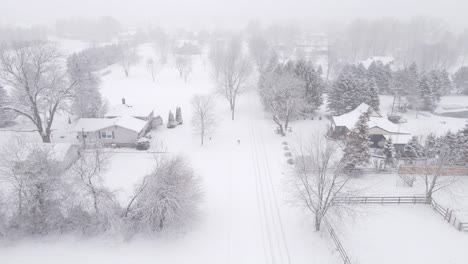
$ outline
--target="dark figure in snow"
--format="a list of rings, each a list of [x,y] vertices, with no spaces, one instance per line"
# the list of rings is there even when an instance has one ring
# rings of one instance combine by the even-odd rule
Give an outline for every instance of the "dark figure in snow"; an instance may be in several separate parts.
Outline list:
[[[240,139],[237,140],[238,145],[240,145]]]

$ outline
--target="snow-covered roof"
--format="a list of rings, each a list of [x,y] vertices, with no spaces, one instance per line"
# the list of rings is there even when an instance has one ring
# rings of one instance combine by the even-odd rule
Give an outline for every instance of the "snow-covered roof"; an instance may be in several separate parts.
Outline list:
[[[79,132],[83,131],[86,132],[92,132],[101,130],[109,127],[116,126],[122,127],[134,131],[139,132],[146,126],[147,122],[130,116],[122,116],[124,117],[112,118],[113,119],[105,118],[82,118],[76,123],[74,131]]]
[[[399,125],[393,123],[385,118],[379,117],[370,117],[368,124],[369,128],[370,129],[374,127],[378,127],[391,133],[410,134],[410,133],[403,130],[401,128]]]
[[[21,147],[18,152],[17,156],[19,160],[23,160],[27,159],[28,155],[30,155],[32,151],[36,149],[40,149],[44,151],[47,151],[50,159],[60,162],[64,161],[71,148],[75,148],[77,146],[67,143],[27,143]]]
[[[334,116],[332,117],[334,122],[336,126],[343,126],[348,128],[349,129],[355,126],[356,123],[361,115],[369,110],[370,106],[364,103],[362,103],[355,109],[347,113],[340,116]],[[372,110],[371,117],[381,117],[379,114]]]
[[[348,113],[344,114],[340,116],[333,116],[333,121],[336,126],[341,126],[346,128],[351,129],[355,126],[360,116],[364,113],[369,110],[370,106],[364,103],[363,103],[352,111]],[[401,130],[400,126],[397,125],[384,118],[376,112],[372,110],[368,123],[369,129],[376,127],[380,128],[390,133],[401,134],[409,134],[411,133]]]
[[[123,104],[119,104],[111,107],[108,112],[103,116],[108,117],[121,117],[125,116],[142,117],[148,117],[152,111],[153,113],[155,109],[153,105],[133,105]]]

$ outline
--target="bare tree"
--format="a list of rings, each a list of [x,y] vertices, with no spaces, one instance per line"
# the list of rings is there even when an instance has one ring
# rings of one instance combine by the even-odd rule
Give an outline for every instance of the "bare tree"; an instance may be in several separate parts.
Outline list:
[[[175,64],[181,78],[183,78],[186,83],[188,78],[192,70],[192,62],[190,56],[178,55],[176,58]]]
[[[137,189],[137,192],[132,202],[128,207],[127,214],[133,221],[136,231],[141,231],[160,232],[168,228],[182,226],[190,221],[196,215],[202,195],[199,179],[194,173],[187,160],[179,155],[174,157],[160,158],[156,164],[155,170],[144,178],[141,184]]]
[[[259,35],[255,35],[250,39],[249,44],[249,48],[250,54],[253,59],[254,60],[256,65],[259,72],[263,72],[269,61],[271,52],[270,47],[266,39],[263,37]]]
[[[304,82],[292,74],[285,72],[278,72],[274,71],[265,75],[267,76],[259,83],[259,88],[263,103],[266,109],[272,113],[274,122],[278,125],[278,133],[284,136],[288,128],[290,118],[295,114],[302,109],[305,102],[303,96]]]
[[[139,62],[139,57],[135,46],[130,45],[129,43],[123,42],[119,44],[119,63],[122,67],[127,78],[128,77],[129,77],[131,67]]]
[[[154,49],[156,53],[159,58],[159,63],[163,66],[166,64],[168,55],[171,47],[171,43],[170,36],[161,28],[156,28],[152,30],[151,30],[150,34],[154,42]]]
[[[0,106],[4,110],[10,110],[30,120],[36,127],[39,134],[44,142],[50,142],[52,124],[56,115],[59,111],[68,109],[66,101],[74,95],[74,89],[80,80],[70,80],[63,66],[62,58],[58,50],[54,45],[43,43],[38,43],[34,45],[26,47],[17,46],[8,50],[4,49],[0,50],[0,81],[6,86],[11,88],[11,94],[9,102]]]
[[[298,146],[294,168],[294,172],[289,185],[293,203],[304,207],[312,213],[315,219],[315,230],[320,230],[321,224],[328,212],[334,209],[337,213],[340,205],[336,200],[348,196],[350,192],[348,185],[349,177],[345,177],[342,173],[344,164],[338,156],[339,152],[339,147],[336,142],[327,140],[319,132],[311,139],[309,143],[305,144],[301,141]]]
[[[152,58],[148,58],[146,62],[146,66],[152,77],[153,82],[155,82],[155,80],[156,76],[160,69],[160,64]]]
[[[421,157],[415,165],[404,165],[400,166],[399,173],[406,177],[414,180],[416,176],[421,179],[424,184],[426,197],[431,201],[435,193],[445,189],[449,190],[449,187],[460,181],[461,176],[456,175],[455,170],[450,169],[453,165],[456,150],[447,142],[445,138],[441,138],[439,142],[433,145],[427,139],[425,144],[420,151],[423,152],[419,154]]]
[[[241,41],[237,38],[232,38],[225,48],[219,50],[216,54],[217,58],[213,58],[212,62],[216,61],[218,65],[213,64],[215,75],[216,89],[216,93],[224,97],[229,102],[232,120],[235,118],[235,109],[237,96],[243,92],[244,92],[247,87],[250,76],[252,72],[252,66],[248,57],[243,53]]]
[[[84,222],[79,220],[80,217],[76,216],[69,217],[71,222],[78,222],[74,224],[85,232],[92,233],[99,233],[106,232],[112,234],[118,234],[122,226],[121,209],[113,192],[104,186],[103,181],[103,174],[106,172],[109,160],[109,153],[104,152],[102,148],[98,147],[90,150],[82,150],[79,159],[71,168],[71,172],[75,180],[76,195],[79,200],[80,208],[77,214],[80,213],[86,215],[88,219]]]
[[[96,148],[88,151],[82,151],[79,159],[72,167],[72,171],[77,177],[84,191],[86,196],[90,196],[92,199],[93,207],[96,214],[99,214],[101,205],[100,202],[101,199],[108,199],[108,195],[109,191],[102,185],[102,175],[106,170],[107,165],[108,161],[108,155],[100,148]]]
[[[204,143],[204,138],[208,133],[212,132],[216,125],[216,121],[214,115],[214,109],[215,103],[213,97],[208,95],[195,95],[191,101],[193,112],[192,124],[197,132],[200,133],[201,145],[205,144]]]

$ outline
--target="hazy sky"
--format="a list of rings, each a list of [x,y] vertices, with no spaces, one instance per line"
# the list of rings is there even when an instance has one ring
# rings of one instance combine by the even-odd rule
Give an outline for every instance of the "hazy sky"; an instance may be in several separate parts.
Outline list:
[[[6,23],[19,23],[50,22],[57,18],[72,16],[82,16],[91,17],[108,15],[113,16],[125,22],[142,24],[147,23],[180,26],[197,25],[245,26],[248,20],[257,19],[263,22],[291,20],[347,19],[357,17],[374,17],[387,16],[407,18],[418,15],[428,15],[442,18],[452,25],[461,24],[464,28],[468,23],[468,0],[323,0],[183,0],[44,0],[0,0],[0,9],[3,10],[0,21]]]

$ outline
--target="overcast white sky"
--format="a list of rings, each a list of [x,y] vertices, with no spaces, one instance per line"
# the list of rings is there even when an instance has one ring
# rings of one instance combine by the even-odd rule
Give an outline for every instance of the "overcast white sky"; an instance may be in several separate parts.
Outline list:
[[[257,19],[263,22],[294,19],[299,20],[340,19],[347,19],[357,17],[374,17],[387,16],[407,18],[418,15],[429,15],[445,19],[450,25],[468,26],[468,0],[189,0],[42,0],[0,0],[1,15],[0,22],[7,23],[19,23],[50,22],[57,18],[72,16],[79,16],[92,17],[108,15],[115,17],[122,21],[133,23],[160,23],[167,26],[207,25],[238,26],[244,27],[249,19]]]

